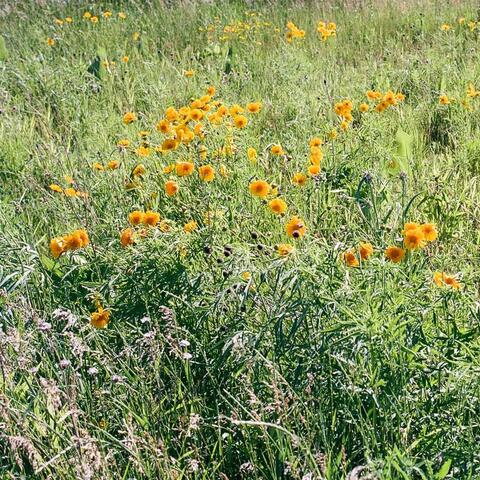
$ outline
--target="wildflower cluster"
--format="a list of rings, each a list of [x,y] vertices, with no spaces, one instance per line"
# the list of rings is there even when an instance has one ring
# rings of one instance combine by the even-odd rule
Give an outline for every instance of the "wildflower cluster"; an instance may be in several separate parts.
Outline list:
[[[472,82],[470,82],[467,87],[466,92],[464,97],[457,99],[456,97],[443,94],[440,95],[438,101],[440,105],[445,106],[459,102],[466,110],[472,111],[479,108],[476,102],[472,105],[471,100],[472,99],[480,98],[480,90],[477,90]]]
[[[414,250],[424,248],[427,244],[436,240],[438,235],[437,230],[435,225],[431,223],[421,224],[411,222],[404,224],[403,235],[403,248],[396,246],[389,246],[385,249],[384,254],[387,259],[394,263],[400,263],[408,250]],[[351,267],[357,267],[361,264],[359,260],[365,261],[373,254],[374,250],[373,246],[369,243],[360,243],[358,251],[359,257],[354,247],[342,254],[342,258],[347,265]]]
[[[293,22],[289,21],[287,24],[287,29],[286,38],[288,43],[290,43],[296,38],[304,38],[306,33],[305,30],[299,29]]]
[[[399,92],[396,93],[391,90],[384,93],[374,90],[370,90],[366,92],[367,100],[377,102],[375,109],[376,112],[381,113],[385,110],[392,106],[396,105],[400,102],[404,101],[405,97],[403,93]]]
[[[322,41],[326,41],[327,39],[331,37],[336,36],[336,31],[337,27],[335,23],[333,22],[329,22],[328,24],[323,21],[319,21],[317,27],[317,31],[321,36]]]
[[[62,237],[58,237],[51,239],[50,244],[50,249],[51,253],[54,258],[58,258],[62,254],[68,251],[73,250],[77,250],[81,248],[86,247],[89,243],[89,237],[87,232],[82,229],[78,229],[71,233]]]
[[[226,24],[222,25],[220,18],[216,17],[213,22],[205,27],[200,27],[198,31],[207,33],[207,39],[211,42],[215,41],[226,42],[234,40],[250,44],[263,45],[262,39],[264,34],[270,32],[276,33],[281,32],[279,28],[275,26],[270,22],[263,19],[263,14],[260,12],[245,12],[244,19],[236,20]]]

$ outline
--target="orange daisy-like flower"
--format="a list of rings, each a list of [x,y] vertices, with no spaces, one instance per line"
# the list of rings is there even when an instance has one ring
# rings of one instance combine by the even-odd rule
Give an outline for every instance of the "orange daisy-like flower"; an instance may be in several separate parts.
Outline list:
[[[313,164],[308,167],[308,172],[310,176],[317,176],[320,172],[320,165]]]
[[[174,181],[172,180],[170,180],[166,182],[164,187],[165,191],[165,193],[169,196],[174,196],[178,193],[179,189],[179,185]]]
[[[307,181],[307,177],[305,174],[298,172],[299,173],[295,173],[292,179],[292,183],[296,185],[301,186],[305,185],[306,181]]]
[[[449,286],[450,287],[455,289],[459,289],[461,285],[460,284],[456,279],[455,277],[446,274],[446,273],[438,271],[434,273],[433,278],[433,282],[439,287]]]
[[[257,113],[260,111],[261,107],[261,103],[259,102],[252,102],[247,104],[247,108],[248,112],[253,113]]]
[[[164,119],[160,121],[159,121],[156,126],[157,131],[158,131],[165,134],[170,132],[171,130],[171,125],[169,121],[170,120]]]
[[[294,251],[294,247],[292,245],[288,244],[280,244],[276,246],[276,250],[279,256],[286,256],[290,254]]]
[[[359,252],[362,259],[363,260],[367,260],[373,253],[373,247],[371,243],[360,243],[359,248]]]
[[[323,140],[317,137],[315,137],[310,140],[309,145],[311,149],[314,148],[319,148],[323,144]]]
[[[144,218],[145,214],[143,212],[139,211],[134,211],[130,213],[128,217],[131,224],[136,226],[144,222]]]
[[[276,214],[276,215],[280,215],[284,213],[287,209],[287,205],[285,201],[279,198],[276,198],[271,200],[268,204],[268,205],[272,212]]]
[[[101,329],[105,328],[108,324],[110,320],[110,311],[106,310],[105,310],[101,307],[99,307],[97,311],[92,313],[91,316],[91,325],[95,327],[96,328]]]
[[[271,190],[271,186],[266,182],[262,180],[257,180],[252,182],[251,182],[249,187],[250,193],[254,196],[261,197],[259,198],[264,198],[269,194]]]
[[[191,233],[195,230],[196,230],[198,226],[196,221],[192,220],[185,224],[183,228],[186,233]]]
[[[120,241],[121,245],[125,247],[134,243],[134,230],[130,228],[127,228],[121,232],[120,239]]]
[[[210,182],[214,180],[215,175],[215,171],[212,165],[203,165],[205,166],[200,166],[198,169],[199,176],[202,181],[206,182]]]
[[[342,254],[342,258],[346,265],[350,267],[358,267],[359,265],[359,261],[356,254],[355,249],[350,249]]]
[[[425,245],[425,240],[424,235],[420,227],[419,228],[411,229],[405,232],[404,237],[404,244],[407,249],[412,250],[420,248]]]
[[[431,242],[436,240],[438,235],[435,224],[429,223],[425,224],[422,224],[420,227],[426,241]]]
[[[131,112],[128,112],[124,114],[123,118],[123,122],[127,125],[137,120],[137,117],[135,113]]]
[[[154,226],[160,221],[160,215],[156,212],[152,211],[148,211],[144,213],[143,222],[145,225]]]
[[[283,149],[280,145],[273,145],[271,148],[270,152],[274,155],[278,155],[278,156],[282,155],[286,154],[285,153]]]
[[[54,258],[58,258],[65,250],[65,243],[63,239],[64,238],[52,238],[50,242],[50,251],[52,255]]]
[[[244,128],[248,123],[248,119],[243,115],[235,115],[233,119],[234,123],[237,128]]]
[[[176,169],[176,174],[181,177],[184,176],[188,176],[192,174],[194,170],[194,164],[191,162],[181,161],[183,162],[177,162],[176,164],[175,171]]]
[[[400,263],[404,257],[405,255],[405,250],[399,247],[395,246],[390,246],[385,250],[385,254],[386,258],[394,263]]]
[[[306,228],[305,224],[303,220],[297,216],[293,216],[286,225],[285,228],[287,235],[294,238],[299,238],[303,236],[306,232]]]
[[[161,148],[163,149],[161,150],[165,152],[169,151],[174,150],[178,147],[178,143],[177,140],[173,139],[166,139],[162,144]]]

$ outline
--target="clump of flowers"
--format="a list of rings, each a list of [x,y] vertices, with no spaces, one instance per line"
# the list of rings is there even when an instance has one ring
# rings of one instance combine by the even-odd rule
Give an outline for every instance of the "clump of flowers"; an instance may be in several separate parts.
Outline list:
[[[375,109],[376,112],[381,113],[390,107],[396,105],[400,102],[404,101],[405,97],[403,93],[399,92],[395,93],[391,89],[384,93],[374,90],[370,90],[366,92],[367,100],[377,102]],[[368,104],[362,104],[364,112],[368,110]]]
[[[51,239],[50,244],[50,250],[53,257],[57,258],[61,255],[66,252],[80,249],[86,247],[89,243],[89,237],[87,232],[82,229],[78,229],[71,233],[62,237],[58,237]]]
[[[323,21],[319,21],[317,25],[317,31],[321,36],[322,41],[326,41],[328,38],[336,36],[336,31],[337,27],[335,23],[331,22],[327,23]]]
[[[293,22],[289,21],[287,24],[287,32],[286,34],[287,42],[290,43],[296,38],[304,38],[306,33],[305,30],[299,29]]]

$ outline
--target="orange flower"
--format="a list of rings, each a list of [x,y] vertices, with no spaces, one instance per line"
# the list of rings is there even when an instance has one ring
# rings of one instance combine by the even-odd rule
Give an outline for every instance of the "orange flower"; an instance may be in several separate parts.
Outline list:
[[[425,246],[424,235],[420,227],[415,229],[411,229],[405,232],[404,237],[404,244],[407,249],[411,250],[420,248]]]
[[[137,120],[136,114],[132,112],[128,112],[124,114],[123,118],[123,122],[127,125]]]
[[[271,200],[268,204],[269,207],[272,211],[274,213],[277,215],[280,215],[284,213],[287,209],[287,205],[285,201],[279,198],[276,198]]]
[[[299,173],[295,173],[292,179],[292,183],[297,185],[299,186],[304,186],[307,180],[307,176],[305,174],[298,172]]]
[[[100,306],[97,311],[92,313],[91,316],[91,325],[95,327],[95,328],[102,329],[106,327],[109,322],[110,318],[110,311],[106,310],[105,310]]]
[[[360,243],[359,248],[359,252],[362,259],[363,260],[367,260],[373,253],[373,246],[369,243]]]
[[[118,168],[120,164],[119,162],[115,160],[110,160],[107,165],[109,169],[113,170],[118,169]]]
[[[293,252],[294,251],[294,247],[292,245],[288,244],[280,244],[276,246],[277,253],[281,256],[286,256]]]
[[[315,137],[310,140],[309,145],[311,149],[314,148],[320,148],[323,143],[323,142],[320,138],[316,137]]]
[[[247,108],[248,112],[253,113],[257,113],[260,111],[261,107],[261,103],[259,102],[252,102],[247,104]]]
[[[77,233],[75,232],[71,234],[64,237],[65,245],[65,249],[68,250],[76,250],[82,247],[83,243],[81,236]]]
[[[158,131],[165,134],[170,132],[171,130],[171,126],[170,122],[166,119],[162,119],[164,120],[159,121],[156,126],[157,131]]]
[[[405,255],[405,250],[399,247],[394,246],[390,246],[385,250],[385,254],[386,258],[394,263],[400,263],[404,257]]]
[[[259,198],[264,198],[269,194],[271,189],[270,185],[266,182],[262,180],[257,180],[252,182],[251,182],[249,187],[250,193],[254,196],[261,197]]]
[[[210,165],[203,165],[205,166],[200,166],[198,169],[200,179],[206,182],[212,182],[215,176],[215,172],[214,168]]]
[[[152,227],[156,225],[160,220],[160,216],[157,212],[151,211],[147,211],[144,215],[143,220],[143,224],[152,226]]]
[[[130,213],[128,217],[131,224],[136,226],[144,222],[144,213],[140,211],[134,211]]]
[[[247,150],[247,156],[249,160],[251,163],[255,163],[257,158],[257,152],[255,148],[251,147],[250,146]]]
[[[350,267],[358,267],[359,263],[358,259],[356,255],[355,249],[352,249],[347,251],[342,254],[343,261]]]
[[[145,174],[146,170],[145,166],[143,164],[139,164],[133,169],[132,174],[134,176],[140,176]]]
[[[359,111],[363,113],[367,112],[369,109],[369,105],[365,103],[361,103],[359,106]]]
[[[310,176],[317,176],[320,172],[320,166],[318,165],[313,164],[308,167],[308,172]]]
[[[65,242],[64,244],[63,238],[52,238],[50,242],[50,249],[51,253],[54,258],[58,258],[65,250],[64,248],[65,246]]]
[[[285,228],[287,235],[294,238],[299,238],[304,235],[306,231],[306,227],[303,220],[297,216],[293,216],[286,225]]]
[[[280,145],[273,145],[270,150],[273,155],[284,155],[285,153],[283,149]]]
[[[420,228],[423,234],[426,241],[431,242],[436,240],[438,235],[435,224],[429,223],[420,226]]]
[[[61,193],[63,190],[59,185],[55,184],[51,184],[50,186],[49,184],[49,188],[53,191]]]
[[[248,119],[243,115],[237,115],[233,118],[235,126],[238,128],[243,128],[247,125],[248,121]]]
[[[185,224],[183,228],[186,233],[191,233],[195,230],[197,229],[197,222],[193,220],[192,220]]]
[[[121,232],[120,239],[120,241],[121,245],[125,247],[134,243],[134,230],[130,228],[127,228]]]
[[[162,144],[161,149],[162,147],[162,151],[168,151],[176,149],[178,147],[178,143],[177,140],[173,139],[166,139]]]
[[[164,188],[165,189],[165,193],[169,196],[173,196],[177,194],[179,190],[179,186],[178,185],[175,181],[171,180],[170,180],[166,182]]]
[[[175,167],[176,171],[176,174],[181,177],[184,176],[188,176],[192,174],[194,170],[194,165],[192,162],[180,161],[182,162],[177,162]]]

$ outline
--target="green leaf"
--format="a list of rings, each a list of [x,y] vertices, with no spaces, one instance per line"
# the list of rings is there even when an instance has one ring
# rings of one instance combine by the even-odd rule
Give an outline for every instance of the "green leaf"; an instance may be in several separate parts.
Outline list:
[[[408,160],[411,156],[413,137],[399,128],[395,136],[396,152],[399,156],[405,160]]]
[[[440,469],[435,476],[435,480],[443,480],[448,474],[452,463],[452,459],[447,459],[444,463]]]

